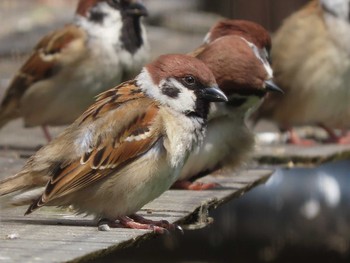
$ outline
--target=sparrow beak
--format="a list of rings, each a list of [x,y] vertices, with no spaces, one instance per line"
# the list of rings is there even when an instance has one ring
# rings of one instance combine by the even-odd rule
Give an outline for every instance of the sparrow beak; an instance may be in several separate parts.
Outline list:
[[[126,12],[128,15],[135,16],[148,16],[148,11],[144,5],[139,2],[133,2],[129,4],[126,10]]]
[[[227,102],[228,100],[228,99],[225,94],[221,91],[217,85],[211,87],[203,89],[202,92],[201,97],[206,100],[212,102]]]
[[[265,81],[266,86],[266,90],[269,92],[278,92],[284,94],[284,91],[277,86],[273,81],[273,80],[270,79],[270,80]]]

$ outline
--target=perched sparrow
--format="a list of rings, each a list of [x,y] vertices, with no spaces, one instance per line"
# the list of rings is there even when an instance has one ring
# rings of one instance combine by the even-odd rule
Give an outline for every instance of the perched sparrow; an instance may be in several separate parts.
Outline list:
[[[134,0],[80,0],[73,23],[46,36],[37,44],[34,51],[15,76],[7,90],[0,107],[0,127],[14,119],[22,117],[26,127],[41,125],[48,140],[51,140],[46,125],[63,125],[72,123],[94,101],[94,97],[101,92],[120,83],[120,82],[136,75],[148,59],[149,49],[144,28],[141,22],[141,17],[147,14],[146,10],[141,4]]]
[[[350,142],[349,138],[338,137],[333,131],[334,128],[345,129],[349,127],[350,111],[349,103],[350,99],[350,25],[349,18],[350,10],[350,0],[320,0],[313,1],[297,12],[287,18],[277,32],[273,40],[272,57],[276,83],[284,90],[285,96],[279,96],[271,93],[254,116],[254,120],[268,119],[277,123],[281,130],[286,130],[290,132],[290,142],[297,144],[308,145],[315,142],[299,138],[292,129],[293,126],[306,125],[319,125],[325,128],[329,134],[329,141],[343,143]]]
[[[216,168],[227,165],[233,168],[236,168],[246,161],[254,145],[254,135],[248,128],[245,123],[245,119],[248,113],[260,104],[262,99],[268,91],[280,91],[272,82],[272,71],[268,64],[263,63],[264,59],[258,56],[260,54],[255,52],[257,48],[251,48],[253,44],[238,35],[236,36],[225,36],[218,39],[207,45],[198,52],[196,50],[196,57],[203,61],[213,72],[219,86],[227,96],[230,101],[223,103],[212,103],[208,119],[208,129],[203,143],[195,152],[191,154],[181,173],[180,180],[175,185],[175,187],[185,188],[195,190],[201,190],[213,187],[216,184],[209,184],[189,183],[188,179],[204,172],[212,171]]]
[[[147,203],[166,191],[177,178],[189,153],[195,145],[203,139],[210,101],[227,101],[226,95],[218,89],[213,73],[199,60],[187,55],[164,55],[145,67],[135,80],[127,82],[100,95],[92,106],[58,137],[31,157],[23,170],[14,176],[0,182],[0,195],[16,192],[10,201],[15,205],[31,204],[26,213],[30,213],[43,205],[60,206],[65,207],[71,205],[80,213],[94,214],[99,218],[104,218],[111,222],[118,220],[120,224],[126,227],[145,229],[152,228],[145,219],[141,219],[142,224],[133,220],[127,216],[132,215]],[[151,223],[161,226],[153,229],[161,231],[170,224],[162,222]],[[139,216],[133,216],[134,219],[140,220]]]

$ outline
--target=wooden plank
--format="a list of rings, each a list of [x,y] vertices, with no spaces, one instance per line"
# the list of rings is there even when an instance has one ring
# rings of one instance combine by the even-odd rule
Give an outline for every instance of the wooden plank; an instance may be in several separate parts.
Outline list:
[[[324,143],[324,142],[328,137],[324,130],[317,127],[311,126],[296,127],[294,129],[300,137],[312,140],[315,144],[311,146],[302,146],[287,144],[288,134],[286,133],[280,133],[277,127],[273,122],[265,121],[260,121],[259,124],[254,127],[254,131],[256,134],[256,145],[254,155],[254,159],[259,163],[265,165],[299,166],[313,166],[322,164],[328,162],[346,160],[350,158],[350,145],[344,145]]]
[[[48,207],[44,207],[29,216],[22,216],[27,207],[18,207],[16,208],[1,208],[0,219],[0,262],[59,262],[86,259],[92,257],[96,258],[127,246],[134,246],[143,240],[155,236],[151,231],[123,229],[113,229],[107,232],[99,232],[92,217],[75,216],[71,211]],[[218,173],[202,178],[202,181],[219,183],[222,187],[208,191],[194,191],[172,190],[165,192],[161,197],[146,205],[139,213],[147,218],[155,220],[163,219],[183,225],[185,229],[195,229],[204,227],[212,222],[207,210],[214,208],[223,203],[238,197],[256,185],[265,182],[273,171],[269,170],[250,170],[239,173]],[[0,178],[19,170],[25,160],[8,157],[0,157]]]
[[[322,144],[317,145],[310,147],[306,147],[293,145],[283,144],[279,144],[275,145],[267,145],[257,146],[254,156],[254,159],[258,161],[261,164],[277,165],[298,166],[313,166],[332,161],[345,160],[350,159],[350,145]]]

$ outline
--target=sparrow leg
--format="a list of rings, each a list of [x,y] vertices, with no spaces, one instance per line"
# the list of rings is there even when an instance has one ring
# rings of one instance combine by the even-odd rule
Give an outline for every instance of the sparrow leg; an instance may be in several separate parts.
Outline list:
[[[50,142],[52,139],[52,137],[47,126],[45,125],[40,126],[42,127],[42,132],[43,130],[44,135],[48,142]]]
[[[286,130],[288,133],[288,139],[287,143],[296,145],[305,146],[310,146],[315,145],[315,141],[311,140],[304,139],[300,138],[300,137],[295,131],[292,127],[288,127]]]
[[[328,143],[345,144],[350,144],[350,135],[348,134],[343,130],[341,134],[342,135],[337,135],[332,128],[329,127],[323,124],[319,124],[318,126],[325,130],[328,135],[328,139],[324,142]]]
[[[165,220],[158,221],[154,221],[146,219],[141,216],[135,214],[130,216],[124,216],[118,217],[116,221],[111,221],[107,219],[101,219],[98,224],[98,229],[101,231],[106,231],[110,230],[110,227],[115,228],[123,228],[138,229],[151,230],[156,233],[161,234],[167,233],[171,230],[178,230],[182,231],[182,228],[174,224],[172,224]]]
[[[215,188],[220,187],[220,184],[214,183],[208,183],[196,182],[192,182],[184,180],[178,180],[173,184],[171,188],[173,189],[192,190],[200,191],[205,190],[211,189]]]
[[[163,228],[164,229],[172,231],[177,230],[178,230],[183,233],[183,232],[182,228],[178,225],[170,223],[166,220],[155,221],[153,220],[147,219],[139,215],[135,214],[128,216],[131,218],[136,222],[140,223],[141,224],[151,225]]]

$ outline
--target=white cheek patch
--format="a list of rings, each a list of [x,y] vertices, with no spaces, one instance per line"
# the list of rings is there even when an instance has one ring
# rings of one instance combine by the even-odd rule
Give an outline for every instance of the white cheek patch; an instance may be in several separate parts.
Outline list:
[[[211,33],[209,31],[205,36],[203,42],[203,43],[208,44],[212,41],[210,41],[211,37]]]
[[[159,102],[163,105],[166,105],[178,112],[191,112],[195,110],[196,106],[196,96],[193,90],[191,90],[185,87],[179,82],[176,79],[172,78],[166,80],[162,80],[159,84],[159,87],[153,83],[152,79],[146,69],[143,69],[137,77],[137,85],[140,86],[144,93],[148,95],[149,97],[153,98]],[[162,93],[161,87],[167,86],[172,87],[178,90],[177,96],[172,98]]]
[[[182,85],[181,83],[174,79],[169,79],[166,84],[164,82],[163,84],[172,86],[173,87],[179,90],[178,96],[175,98],[171,98],[168,96],[164,95],[162,96],[162,100],[167,104],[174,109],[179,112],[191,112],[195,110],[196,104],[196,96],[194,93],[194,91],[187,88]]]
[[[121,41],[119,41],[121,33],[122,23],[122,19],[121,15],[119,11],[112,8],[105,2],[101,2],[96,6],[94,8],[101,12],[105,14],[105,16],[103,20],[103,24],[92,22],[86,18],[81,16],[76,16],[75,20],[76,24],[84,28],[93,39],[94,40],[102,39],[107,49],[110,46],[116,45]]]
[[[255,55],[262,63],[268,75],[268,79],[272,79],[273,77],[273,71],[270,64],[267,59],[268,58],[268,54],[265,48],[264,49],[262,52],[259,52],[259,50],[256,45],[246,40],[245,38],[241,37],[241,39],[245,41],[253,51]]]
[[[272,69],[270,64],[268,60],[268,55],[266,49],[263,49],[264,55],[260,56],[262,55],[259,56],[261,61],[262,61],[263,64],[265,69],[268,74],[268,78],[271,79],[273,78],[273,69]]]

